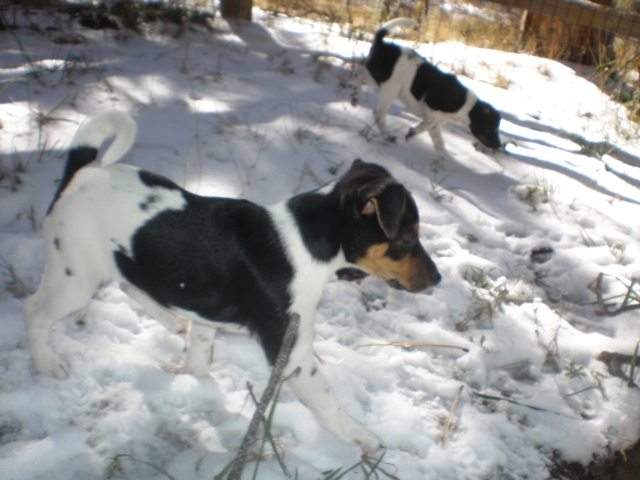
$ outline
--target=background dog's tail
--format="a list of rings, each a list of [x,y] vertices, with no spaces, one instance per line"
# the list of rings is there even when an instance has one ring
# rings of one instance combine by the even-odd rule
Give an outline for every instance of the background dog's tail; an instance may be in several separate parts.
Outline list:
[[[418,27],[418,24],[413,20],[409,18],[401,17],[394,19],[390,20],[383,24],[376,34],[375,37],[375,42],[381,42],[391,29],[398,26],[408,26],[416,28]]]
[[[105,152],[101,160],[101,168],[120,160],[132,147],[136,137],[137,126],[134,120],[125,113],[117,111],[110,111],[101,114],[84,123],[79,129],[72,140],[64,173],[56,193],[47,213],[51,211],[55,203],[78,170],[96,160],[100,146],[106,139],[115,136],[114,140]]]

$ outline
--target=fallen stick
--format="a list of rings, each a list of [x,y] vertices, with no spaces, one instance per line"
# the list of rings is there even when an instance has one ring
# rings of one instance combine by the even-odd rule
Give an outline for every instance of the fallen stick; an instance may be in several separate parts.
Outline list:
[[[288,326],[270,378],[267,387],[263,393],[252,419],[248,430],[239,449],[231,471],[226,480],[240,480],[241,475],[246,462],[248,451],[256,440],[257,431],[267,407],[271,400],[281,379],[283,371],[286,365],[297,334],[300,317],[298,314],[294,314],[291,318]]]
[[[449,430],[452,419],[461,397],[463,390],[463,386],[461,385],[458,393],[454,401],[448,416],[444,425],[440,440],[443,445],[444,445],[445,440]]]
[[[469,349],[460,346],[445,344],[434,344],[428,343],[410,342],[396,341],[387,342],[374,344],[368,344],[358,345],[357,348],[372,346],[398,346],[407,348],[414,347],[442,348],[446,348],[457,349],[461,350],[465,352],[469,352]]]

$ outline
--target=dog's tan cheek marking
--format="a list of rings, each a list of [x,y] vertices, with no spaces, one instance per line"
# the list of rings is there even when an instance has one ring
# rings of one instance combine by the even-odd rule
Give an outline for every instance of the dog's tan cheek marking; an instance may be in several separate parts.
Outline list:
[[[365,256],[355,263],[368,273],[386,279],[392,278],[386,275],[385,276],[386,270],[382,264],[384,256],[389,247],[389,243],[382,243],[373,245],[367,249]]]
[[[385,243],[375,245],[369,248],[365,257],[356,264],[369,273],[385,280],[398,280],[405,288],[409,288],[411,279],[416,273],[417,267],[409,254],[398,261],[395,261],[385,255],[389,247],[389,243]]]

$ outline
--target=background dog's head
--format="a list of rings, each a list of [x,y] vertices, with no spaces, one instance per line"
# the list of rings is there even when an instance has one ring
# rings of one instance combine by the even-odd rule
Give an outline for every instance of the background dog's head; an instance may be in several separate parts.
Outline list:
[[[473,135],[486,146],[493,149],[499,148],[501,143],[498,131],[501,117],[498,111],[488,103],[478,100],[469,113],[470,123],[469,127]]]
[[[404,186],[400,184],[383,168],[377,165],[356,160],[350,169],[335,187],[334,191],[338,196],[342,206],[344,239],[343,246],[347,260],[368,273],[382,279],[391,287],[416,292],[438,284],[441,278],[436,266],[422,246],[419,239],[419,215],[415,202]]]

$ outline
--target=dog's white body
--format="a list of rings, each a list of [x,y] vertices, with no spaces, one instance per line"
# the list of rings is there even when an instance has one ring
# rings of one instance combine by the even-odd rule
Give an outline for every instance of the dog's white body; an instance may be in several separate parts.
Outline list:
[[[411,127],[405,136],[407,140],[428,130],[435,150],[439,154],[444,154],[446,150],[441,131],[443,125],[449,121],[469,128],[480,141],[490,148],[499,148],[500,142],[497,131],[500,115],[489,105],[479,100],[475,93],[460,84],[454,76],[441,72],[427,62],[414,51],[409,48],[383,42],[386,32],[398,26],[418,27],[415,21],[407,18],[398,18],[385,23],[378,32],[373,46],[367,58],[359,62],[354,72],[354,81],[351,99],[354,106],[359,103],[362,86],[366,83],[379,89],[379,98],[374,111],[374,122],[386,141],[395,142],[396,138],[386,126],[386,115],[395,99],[399,99],[409,112],[422,120],[418,125]],[[464,95],[464,101],[447,99],[454,94],[458,97]],[[421,74],[420,69],[428,66],[430,71],[428,75]],[[378,52],[382,47],[392,51],[393,55]],[[421,95],[417,98],[412,90],[417,85]],[[435,89],[432,84],[427,88],[426,83],[436,83]],[[429,104],[436,104],[438,108],[430,108]],[[441,97],[433,102],[434,97]],[[446,105],[453,102],[454,106]]]
[[[55,321],[83,309],[99,286],[106,281],[116,280],[151,315],[172,331],[178,331],[191,323],[186,368],[196,374],[207,374],[215,324],[195,312],[178,308],[165,308],[124,278],[114,261],[113,250],[119,248],[131,253],[134,233],[159,212],[184,209],[185,201],[180,191],[146,185],[140,181],[138,169],[115,163],[130,149],[135,137],[135,124],[125,113],[109,112],[82,126],[72,144],[97,147],[107,138],[116,133],[116,139],[104,156],[102,162],[93,162],[76,171],[71,181],[55,200],[44,222],[44,234],[47,258],[43,277],[38,291],[24,302],[23,309],[35,370],[64,379],[68,374],[70,365],[52,349],[50,329]],[[284,202],[267,209],[295,270],[289,291],[293,302],[289,311],[300,314],[300,325],[297,339],[284,373],[289,376],[298,368],[300,373],[291,377],[287,383],[311,410],[321,425],[345,441],[360,444],[365,451],[375,451],[380,445],[375,436],[356,423],[344,410],[316,364],[313,351],[315,311],[324,285],[337,269],[348,264],[342,251],[329,262],[317,262],[305,246],[288,206]],[[140,208],[141,199],[154,199],[146,208]]]
[[[437,153],[442,154],[446,152],[445,146],[441,131],[443,125],[450,122],[469,127],[469,113],[478,100],[476,95],[470,90],[464,105],[456,112],[443,112],[430,109],[424,101],[417,100],[411,93],[411,86],[418,68],[424,61],[411,50],[402,46],[403,53],[397,62],[390,79],[380,85],[378,92],[379,98],[374,110],[374,121],[386,141],[396,142],[396,136],[390,132],[386,124],[386,116],[389,109],[396,99],[400,100],[408,112],[422,120],[418,125],[411,127],[406,135],[407,140],[425,131],[429,133],[434,148]],[[362,76],[365,82],[371,86],[376,87],[376,82],[366,69],[362,67]],[[353,102],[358,97],[360,93],[353,95]],[[362,81],[358,88],[362,87]]]

